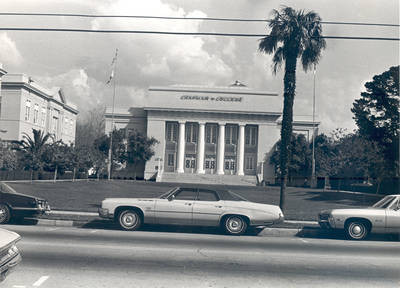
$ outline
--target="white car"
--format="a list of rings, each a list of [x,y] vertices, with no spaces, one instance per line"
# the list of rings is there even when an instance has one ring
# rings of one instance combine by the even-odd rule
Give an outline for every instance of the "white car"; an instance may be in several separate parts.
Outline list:
[[[143,223],[152,224],[163,224],[201,226],[221,226],[227,233],[235,235],[243,234],[249,226],[267,226],[284,221],[284,216],[279,206],[251,202],[232,192],[224,190],[217,190],[201,188],[187,187],[177,187],[162,195],[158,198],[108,198],[102,201],[99,211],[99,215],[104,218],[111,219],[116,222],[125,230],[138,230]]]
[[[319,215],[319,223],[322,228],[335,229],[344,229],[347,235],[350,239],[359,240],[365,239],[370,232],[377,233],[400,233],[400,195],[388,195],[370,207],[354,209],[337,209],[322,211]]]
[[[6,277],[21,261],[21,256],[16,244],[21,238],[17,233],[6,230],[0,228],[0,282],[2,282]]]

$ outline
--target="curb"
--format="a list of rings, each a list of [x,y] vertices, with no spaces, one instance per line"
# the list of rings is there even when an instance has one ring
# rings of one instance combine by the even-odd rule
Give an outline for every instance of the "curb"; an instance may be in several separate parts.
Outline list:
[[[97,213],[91,212],[65,211],[54,210],[46,217],[53,217],[57,219],[49,219],[43,218],[35,219],[31,218],[30,220],[34,220],[35,225],[61,227],[82,227],[92,222],[96,222],[101,223],[101,221],[107,221],[99,217]],[[264,228],[256,235],[260,237],[292,237],[296,236],[301,237],[313,237],[321,235],[321,231],[319,228],[318,222],[314,221],[308,221],[286,220],[281,226]],[[69,220],[74,217],[76,219]],[[69,218],[68,220],[64,218]]]

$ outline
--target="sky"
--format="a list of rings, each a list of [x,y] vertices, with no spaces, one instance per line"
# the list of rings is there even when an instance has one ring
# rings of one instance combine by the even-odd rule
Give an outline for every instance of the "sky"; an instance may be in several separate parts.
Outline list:
[[[8,73],[25,73],[46,88],[62,87],[68,101],[75,104],[83,117],[86,111],[99,105],[111,106],[113,92],[112,85],[107,85],[111,70],[111,63],[117,47],[119,52],[115,74],[116,88],[116,107],[142,106],[149,86],[176,85],[227,86],[238,80],[252,89],[278,93],[282,99],[283,91],[283,72],[272,73],[272,56],[258,52],[258,38],[180,36],[125,34],[107,34],[0,31],[0,62]],[[271,11],[285,5],[297,9],[312,10],[318,13],[324,21],[381,23],[399,24],[399,2],[395,0],[297,0],[290,1],[230,0],[142,0],[15,0],[0,2],[0,12],[68,13],[126,15],[267,19],[271,18]],[[358,40],[328,40],[315,76],[316,106],[317,119],[321,122],[320,131],[328,134],[336,128],[345,128],[351,133],[356,127],[350,110],[355,99],[359,98],[365,83],[395,65],[399,65],[399,41]],[[188,32],[213,32],[269,34],[267,23],[257,22],[247,23],[177,20],[154,20],[114,18],[31,17],[1,16],[0,27],[30,27],[177,31]],[[399,38],[399,27],[384,27],[323,24],[323,34],[327,36],[355,36]],[[297,71],[297,87],[294,108],[295,115],[312,115],[313,83],[313,72],[305,73],[299,64]]]

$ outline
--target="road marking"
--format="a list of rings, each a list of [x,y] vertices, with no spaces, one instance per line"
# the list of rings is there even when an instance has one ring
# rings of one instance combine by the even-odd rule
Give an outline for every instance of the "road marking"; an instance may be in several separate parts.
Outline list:
[[[39,278],[33,285],[34,287],[38,287],[44,283],[49,277],[50,276],[43,276]]]
[[[26,288],[26,286],[20,285],[13,285],[13,288]]]
[[[58,228],[48,228],[47,231],[50,232],[55,231],[60,229]]]
[[[97,231],[98,230],[94,230],[90,231],[90,233],[96,233]]]
[[[300,238],[300,240],[304,243],[309,243],[309,242],[305,240]]]

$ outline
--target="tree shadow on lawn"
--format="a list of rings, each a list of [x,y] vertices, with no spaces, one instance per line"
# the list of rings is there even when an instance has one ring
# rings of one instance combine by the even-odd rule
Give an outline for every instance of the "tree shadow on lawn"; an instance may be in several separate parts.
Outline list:
[[[378,201],[384,195],[376,195],[372,194],[370,195],[360,194],[346,193],[335,191],[306,191],[303,195],[305,196],[304,200],[311,201],[325,202],[344,205],[351,206],[370,206]]]
[[[188,226],[164,225],[144,224],[138,231],[153,232],[180,233],[199,234],[222,235],[227,235],[221,228],[217,227],[210,227]],[[80,228],[89,229],[101,229],[106,230],[125,231],[119,227],[119,225],[111,221],[105,220],[94,220],[85,224]],[[250,227],[243,236],[257,236],[262,230],[262,229]]]

